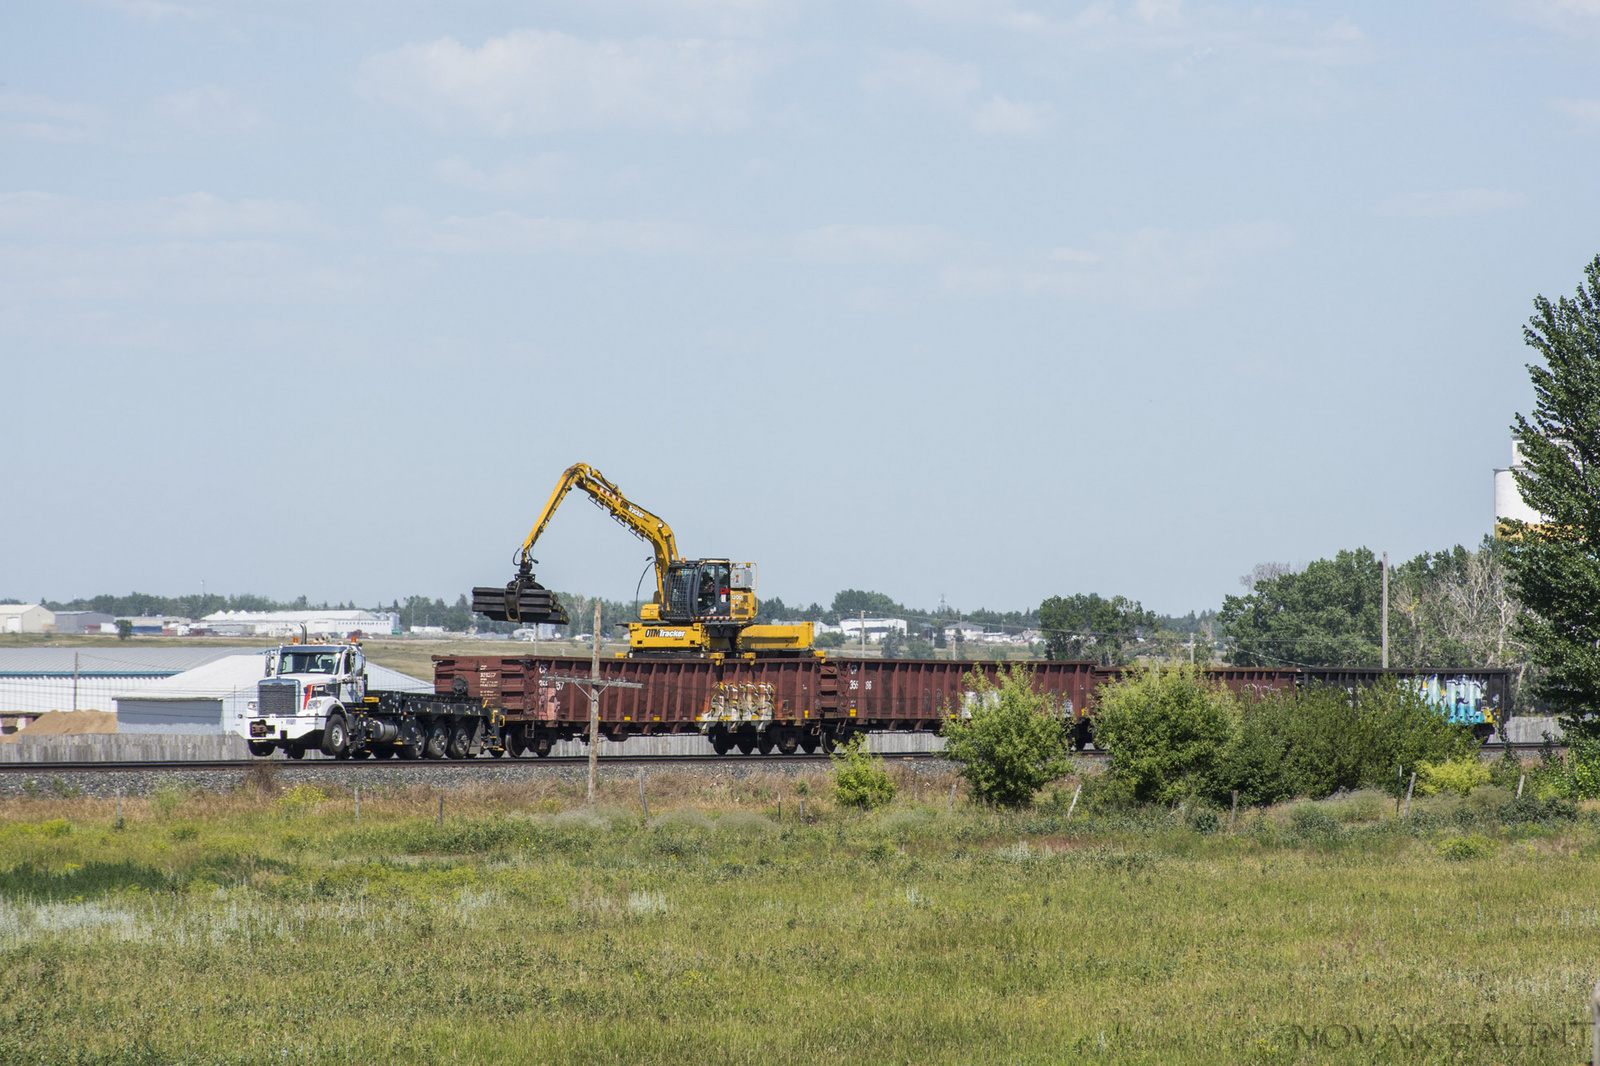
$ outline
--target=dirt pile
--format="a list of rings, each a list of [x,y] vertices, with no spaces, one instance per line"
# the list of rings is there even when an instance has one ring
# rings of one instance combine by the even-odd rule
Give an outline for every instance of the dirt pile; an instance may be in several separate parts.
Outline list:
[[[87,710],[74,711],[51,711],[39,716],[16,733],[0,736],[0,741],[14,741],[20,736],[62,736],[117,733],[117,720],[114,712]]]

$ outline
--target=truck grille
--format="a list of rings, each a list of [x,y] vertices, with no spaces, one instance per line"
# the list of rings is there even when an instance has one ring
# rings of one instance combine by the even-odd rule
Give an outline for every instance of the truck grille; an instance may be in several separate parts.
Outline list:
[[[265,680],[258,683],[258,713],[263,716],[280,715],[294,715],[298,713],[298,682],[285,680]]]

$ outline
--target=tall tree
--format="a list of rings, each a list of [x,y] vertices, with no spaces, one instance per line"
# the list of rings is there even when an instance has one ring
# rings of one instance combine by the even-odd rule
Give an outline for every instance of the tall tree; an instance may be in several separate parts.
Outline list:
[[[1079,594],[1069,597],[1052,597],[1042,602],[1038,613],[1040,627],[1045,637],[1047,658],[1059,661],[1095,659],[1106,665],[1120,665],[1128,661],[1128,648],[1144,631],[1153,630],[1157,622],[1155,613],[1144,609],[1140,603],[1118,595],[1105,600],[1097,594]]]
[[[1300,573],[1283,573],[1256,581],[1252,592],[1244,597],[1226,596],[1219,617],[1231,647],[1230,658],[1235,665],[1272,667],[1298,663],[1317,666],[1371,666],[1381,662],[1381,563],[1368,548],[1338,552],[1334,559],[1313,561]]]
[[[1517,413],[1512,427],[1523,454],[1524,467],[1514,475],[1525,501],[1544,519],[1541,523],[1506,522],[1507,566],[1512,587],[1525,608],[1516,625],[1516,634],[1528,644],[1533,661],[1546,669],[1537,686],[1540,696],[1561,713],[1567,726],[1600,737],[1600,720],[1581,721],[1600,710],[1600,255],[1585,267],[1585,278],[1573,297],[1552,303],[1540,295],[1524,333],[1525,342],[1539,353],[1546,365],[1528,364],[1536,400],[1531,419]]]

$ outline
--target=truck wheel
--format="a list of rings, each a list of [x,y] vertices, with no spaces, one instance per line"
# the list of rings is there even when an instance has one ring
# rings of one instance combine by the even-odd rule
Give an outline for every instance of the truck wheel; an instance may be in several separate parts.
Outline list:
[[[276,743],[269,741],[249,741],[248,746],[249,750],[253,756],[260,757],[269,757],[276,748]]]
[[[305,753],[305,749],[303,745],[297,743],[288,745],[284,750],[287,757],[292,760],[299,760],[303,759]]]
[[[322,744],[322,749],[324,753],[332,757],[339,757],[347,752],[348,738],[347,726],[343,715],[335,714],[329,717],[325,727]]]
[[[437,722],[429,727],[423,754],[429,759],[442,759],[446,757],[451,732],[443,722]]]
[[[450,733],[447,751],[450,757],[458,759],[470,757],[471,733],[468,727],[464,724],[456,724]]]

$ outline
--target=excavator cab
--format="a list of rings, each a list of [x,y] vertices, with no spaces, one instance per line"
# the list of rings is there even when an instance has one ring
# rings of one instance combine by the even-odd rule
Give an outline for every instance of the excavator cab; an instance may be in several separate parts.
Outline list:
[[[756,612],[755,585],[755,565],[751,563],[734,563],[724,559],[684,560],[671,564],[663,582],[666,592],[666,602],[655,612],[645,611],[646,620],[660,620],[673,623],[710,622],[742,622],[753,620]]]

